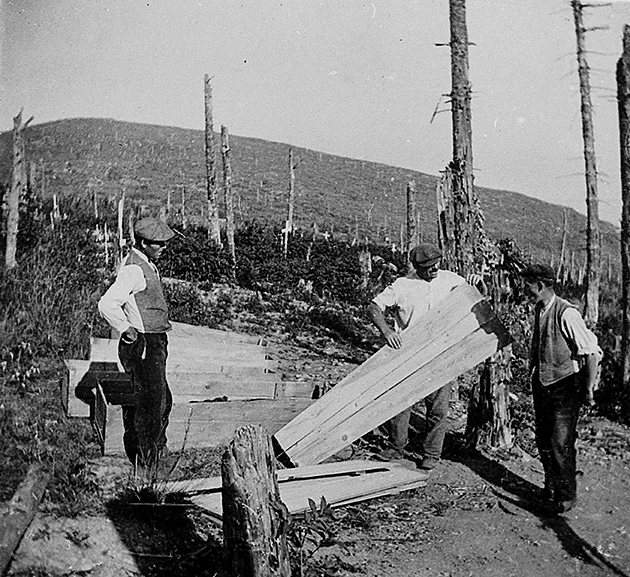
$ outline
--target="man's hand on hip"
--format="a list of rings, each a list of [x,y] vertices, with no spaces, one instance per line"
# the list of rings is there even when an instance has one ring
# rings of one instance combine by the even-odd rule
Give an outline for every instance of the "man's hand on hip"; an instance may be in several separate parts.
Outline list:
[[[121,335],[121,339],[124,343],[128,344],[132,344],[137,340],[138,336],[138,331],[134,327],[130,327],[124,331]]]

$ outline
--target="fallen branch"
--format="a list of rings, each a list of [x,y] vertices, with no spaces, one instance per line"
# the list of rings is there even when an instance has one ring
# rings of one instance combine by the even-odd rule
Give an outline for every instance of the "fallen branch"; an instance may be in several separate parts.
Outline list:
[[[0,505],[0,575],[4,575],[24,534],[34,517],[48,481],[48,476],[43,470],[40,463],[32,465],[10,501]]]

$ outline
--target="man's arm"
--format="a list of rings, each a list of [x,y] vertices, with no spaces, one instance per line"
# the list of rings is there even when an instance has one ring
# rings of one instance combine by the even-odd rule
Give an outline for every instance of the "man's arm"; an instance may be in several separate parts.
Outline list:
[[[400,335],[389,326],[381,309],[376,303],[372,302],[368,306],[367,310],[371,320],[373,323],[379,330],[389,346],[396,349],[402,348],[402,341]]]
[[[131,266],[123,266],[119,272],[115,281],[101,298],[98,303],[98,310],[102,317],[115,329],[120,333],[124,342],[130,343],[135,341],[137,337],[137,333],[136,328],[132,327],[124,311],[124,306],[128,303],[130,295],[146,288],[146,282],[144,276],[140,267],[133,265]]]
[[[598,377],[598,369],[600,357],[598,354],[590,354],[585,356],[585,365],[583,369],[585,394],[585,401],[589,406],[593,406],[595,404],[594,397],[594,391],[597,385]]]

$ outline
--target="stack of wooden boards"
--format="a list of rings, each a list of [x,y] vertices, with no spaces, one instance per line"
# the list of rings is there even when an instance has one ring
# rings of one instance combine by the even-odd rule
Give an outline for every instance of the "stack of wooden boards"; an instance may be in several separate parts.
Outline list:
[[[167,377],[173,396],[173,405],[167,433],[169,448],[175,449],[222,446],[229,442],[238,428],[250,424],[260,424],[271,435],[312,403],[314,386],[307,383],[283,382],[277,372],[277,361],[272,359],[267,342],[259,337],[173,322],[173,329],[169,334],[169,355],[167,361]],[[67,373],[62,385],[62,401],[69,416],[91,417],[104,454],[120,454],[124,453],[122,415],[123,407],[134,402],[129,378],[118,361],[118,339],[91,338],[90,360],[66,360]]]

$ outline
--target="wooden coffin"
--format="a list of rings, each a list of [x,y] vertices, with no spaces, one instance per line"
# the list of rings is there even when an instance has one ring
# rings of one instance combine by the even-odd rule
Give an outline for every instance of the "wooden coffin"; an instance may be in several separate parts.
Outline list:
[[[399,349],[384,347],[303,412],[277,432],[272,439],[279,460],[289,466],[301,466],[319,463],[394,416],[481,362],[510,342],[510,336],[477,289],[466,284],[459,287],[415,324],[402,333],[403,346]]]

